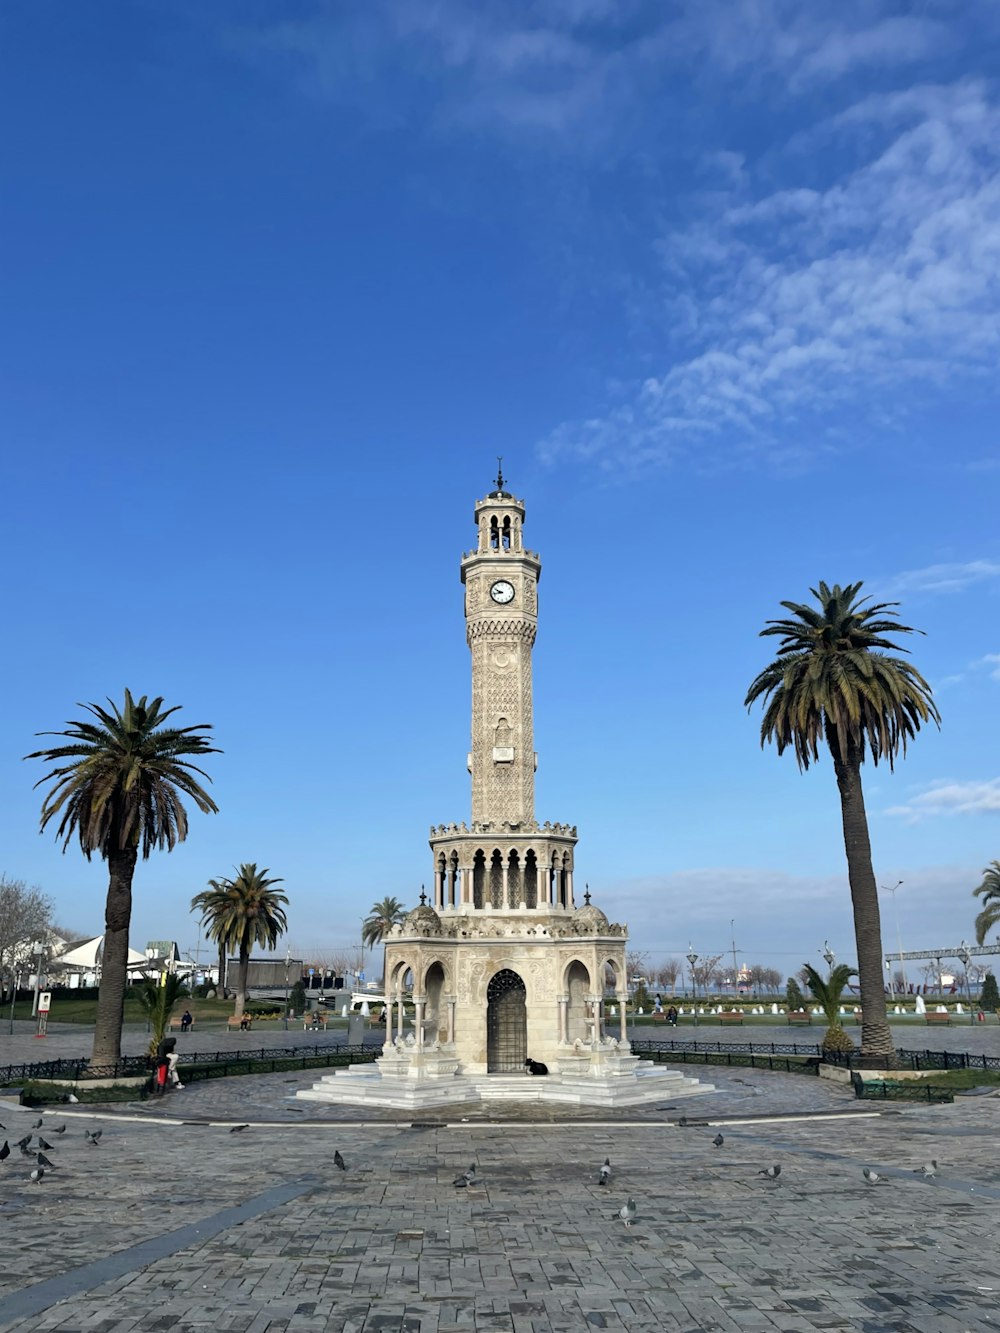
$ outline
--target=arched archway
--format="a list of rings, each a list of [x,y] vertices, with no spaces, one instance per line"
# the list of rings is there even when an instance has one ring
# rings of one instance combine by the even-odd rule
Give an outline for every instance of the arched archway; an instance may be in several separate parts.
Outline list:
[[[424,986],[426,1000],[425,1017],[428,1036],[444,1042],[447,1038],[447,1029],[441,999],[445,981],[445,973],[441,962],[433,962],[427,971]]]
[[[590,976],[588,968],[579,960],[575,960],[567,967],[565,988],[569,997],[567,1016],[568,1039],[571,1043],[577,1039],[587,1041],[590,1037],[590,1030],[588,1022],[588,1008],[585,998],[590,990]]]
[[[527,1056],[526,1021],[526,990],[522,978],[511,969],[503,969],[494,975],[487,988],[487,1073],[523,1072]]]

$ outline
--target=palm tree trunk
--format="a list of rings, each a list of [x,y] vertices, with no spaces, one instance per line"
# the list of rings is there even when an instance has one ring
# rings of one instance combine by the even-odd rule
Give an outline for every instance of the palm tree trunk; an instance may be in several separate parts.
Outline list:
[[[896,1060],[891,1031],[887,1019],[883,971],[880,913],[860,771],[860,753],[851,745],[845,758],[841,758],[836,734],[827,734],[842,804],[842,820],[854,919],[862,1013],[861,1057],[873,1067],[895,1068]]]
[[[245,945],[241,944],[239,951],[239,960],[234,1017],[240,1018],[244,1015],[250,954],[249,948]]]
[[[125,992],[127,980],[128,942],[132,895],[132,881],[137,860],[137,849],[129,848],[108,855],[109,883],[106,906],[101,975],[91,1061],[94,1066],[113,1064],[120,1058]]]
[[[225,941],[219,942],[219,955],[218,972],[217,993],[220,998],[225,998],[226,989],[227,957],[227,945]]]

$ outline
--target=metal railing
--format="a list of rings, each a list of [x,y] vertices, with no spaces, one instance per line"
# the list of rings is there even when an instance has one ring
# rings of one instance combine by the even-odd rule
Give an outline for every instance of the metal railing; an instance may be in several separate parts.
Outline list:
[[[815,1075],[821,1062],[818,1048],[813,1046],[720,1042],[706,1043],[662,1043],[631,1041],[633,1054],[659,1062],[725,1066],[747,1068],[764,1068],[774,1071]]]
[[[287,1047],[180,1053],[178,1063],[185,1068],[185,1079],[222,1076],[218,1071],[223,1067],[232,1072],[247,1072],[247,1066],[279,1065],[283,1068],[300,1068],[375,1060],[381,1053],[381,1047],[370,1045],[327,1044]],[[11,1065],[0,1067],[0,1087],[32,1080],[73,1081],[135,1077],[149,1073],[155,1061],[145,1055],[124,1056],[112,1063],[95,1065],[86,1057]]]

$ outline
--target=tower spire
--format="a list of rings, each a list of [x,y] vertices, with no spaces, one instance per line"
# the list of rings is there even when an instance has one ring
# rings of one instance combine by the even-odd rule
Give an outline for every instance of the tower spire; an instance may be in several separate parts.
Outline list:
[[[502,473],[502,456],[497,456],[498,466],[498,471],[496,479],[496,488],[498,492],[502,493],[504,492],[505,480]]]

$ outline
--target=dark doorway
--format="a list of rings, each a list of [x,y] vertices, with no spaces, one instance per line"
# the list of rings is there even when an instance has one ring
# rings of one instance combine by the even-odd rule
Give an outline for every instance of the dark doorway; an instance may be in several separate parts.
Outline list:
[[[490,980],[487,995],[487,1073],[524,1072],[527,1055],[526,1028],[526,993],[523,981],[515,972],[504,968]]]

